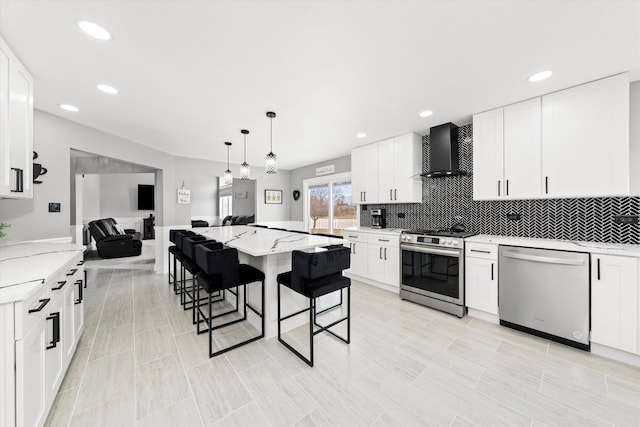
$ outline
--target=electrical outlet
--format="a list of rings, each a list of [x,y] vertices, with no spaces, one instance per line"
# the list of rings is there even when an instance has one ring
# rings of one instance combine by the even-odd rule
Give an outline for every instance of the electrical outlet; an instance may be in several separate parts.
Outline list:
[[[614,218],[615,223],[620,224],[634,224],[634,225],[639,223],[639,219],[638,215],[616,215]]]
[[[521,220],[522,215],[518,213],[514,213],[512,212],[508,214],[507,215],[507,219],[511,221],[514,221]]]
[[[61,204],[58,202],[50,202],[48,205],[48,211],[54,213],[60,213],[61,211]]]
[[[399,213],[397,214],[398,218],[405,218],[405,213]]]

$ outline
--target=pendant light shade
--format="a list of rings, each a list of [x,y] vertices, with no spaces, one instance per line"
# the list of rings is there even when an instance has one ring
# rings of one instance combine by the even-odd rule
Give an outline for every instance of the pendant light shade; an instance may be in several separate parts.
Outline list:
[[[276,116],[276,112],[267,112],[266,114],[269,119],[270,117],[270,151],[266,157],[266,173],[273,174],[277,173],[277,156],[273,153],[272,144],[272,121]]]
[[[240,170],[242,180],[249,180],[250,178],[250,166],[246,161],[246,137],[249,133],[249,131],[245,129],[241,130],[242,135],[243,133],[244,139],[244,161],[241,165],[241,172]]]
[[[223,180],[225,185],[226,184],[231,184],[233,180],[233,176],[231,170],[230,171],[229,158],[229,154],[230,146],[233,144],[230,142],[224,142],[224,143],[227,147],[227,169],[224,173]]]

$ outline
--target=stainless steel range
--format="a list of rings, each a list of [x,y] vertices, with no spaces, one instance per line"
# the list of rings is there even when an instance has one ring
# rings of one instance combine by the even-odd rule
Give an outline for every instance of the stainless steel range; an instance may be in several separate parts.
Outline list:
[[[402,299],[411,301],[450,313],[460,317],[464,317],[464,238],[476,234],[471,232],[443,230],[409,230],[402,233],[400,237],[401,261],[401,274],[400,295]]]

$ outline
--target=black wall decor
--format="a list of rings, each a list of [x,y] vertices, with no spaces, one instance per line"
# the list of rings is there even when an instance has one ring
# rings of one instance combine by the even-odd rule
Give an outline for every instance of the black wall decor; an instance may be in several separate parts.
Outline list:
[[[454,217],[461,216],[468,231],[497,235],[633,244],[640,244],[640,226],[636,224],[616,224],[615,215],[640,215],[640,197],[622,197],[495,201],[473,201],[473,144],[472,125],[468,124],[460,127],[458,136],[460,169],[470,173],[465,176],[423,179],[423,204],[369,204],[368,209],[386,208],[388,228],[413,229],[417,228],[436,229],[449,227],[455,222]],[[423,170],[429,170],[429,136],[423,136]],[[371,226],[371,217],[369,210],[361,210],[361,226]]]

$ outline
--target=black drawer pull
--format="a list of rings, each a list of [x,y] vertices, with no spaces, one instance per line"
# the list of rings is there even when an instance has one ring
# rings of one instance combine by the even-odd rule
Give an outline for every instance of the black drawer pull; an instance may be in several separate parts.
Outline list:
[[[58,286],[54,287],[52,287],[52,290],[59,290],[63,288],[67,282],[65,281],[60,281],[56,283],[58,283]]]
[[[494,265],[492,262],[491,267],[491,279],[493,282],[494,278]]]
[[[70,272],[69,272],[65,275],[70,276],[71,276],[75,274],[78,270],[79,269],[71,269]]]
[[[491,253],[490,251],[482,250],[470,249],[470,252],[474,252],[481,253],[489,254]]]
[[[55,348],[60,341],[60,312],[53,313],[45,319],[49,320],[53,320],[53,338],[49,346],[46,347],[46,349],[51,349]]]
[[[48,304],[50,300],[49,298],[47,298],[39,300],[40,304],[39,306],[34,309],[32,309],[28,310],[28,313],[32,313],[39,312]]]
[[[601,280],[601,275],[600,262],[600,258],[598,258],[597,261],[597,280]]]
[[[84,264],[84,260],[82,260],[78,262],[77,265],[78,266],[82,266]]]
[[[388,239],[378,239],[378,241],[383,242],[390,242],[390,240]]]
[[[18,168],[11,168],[11,170],[16,172],[16,189],[11,189],[11,192],[17,192],[21,193],[24,192],[24,172],[22,169]]]
[[[79,279],[75,281],[75,284],[78,285],[78,290],[79,288],[78,295],[78,299],[74,301],[75,304],[79,304],[83,302],[83,280]]]

